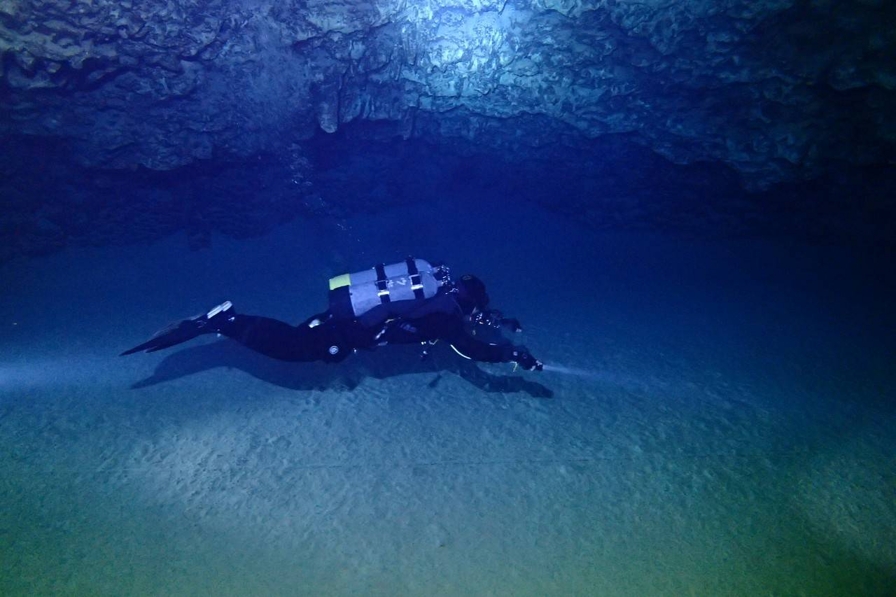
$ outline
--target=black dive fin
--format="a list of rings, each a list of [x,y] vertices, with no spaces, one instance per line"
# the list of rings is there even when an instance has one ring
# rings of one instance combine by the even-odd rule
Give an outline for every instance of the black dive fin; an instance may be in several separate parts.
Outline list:
[[[232,321],[235,314],[230,301],[226,301],[212,309],[208,313],[175,323],[156,333],[150,340],[123,352],[120,356],[124,356],[143,351],[149,353],[164,349],[190,340],[204,333],[212,333],[219,332],[220,328],[228,321]]]
[[[124,356],[143,351],[149,353],[164,349],[187,341],[197,337],[200,333],[201,327],[196,320],[184,320],[168,327],[155,334],[150,340],[121,353],[120,356]]]

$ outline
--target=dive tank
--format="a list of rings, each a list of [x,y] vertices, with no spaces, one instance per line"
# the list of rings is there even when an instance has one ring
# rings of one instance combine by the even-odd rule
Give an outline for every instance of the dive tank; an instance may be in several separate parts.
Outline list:
[[[367,270],[333,277],[329,281],[329,295],[330,311],[336,318],[343,319],[356,318],[381,305],[387,305],[387,312],[395,311],[397,315],[415,302],[436,296],[440,287],[448,282],[447,268],[440,266],[433,266],[427,260],[409,258],[402,262],[391,264],[380,264]]]

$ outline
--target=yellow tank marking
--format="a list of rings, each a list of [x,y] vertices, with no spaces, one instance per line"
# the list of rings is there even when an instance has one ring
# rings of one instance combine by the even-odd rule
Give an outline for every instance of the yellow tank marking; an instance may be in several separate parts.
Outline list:
[[[341,287],[350,285],[350,274],[344,274],[331,278],[329,281],[329,289],[334,290]]]

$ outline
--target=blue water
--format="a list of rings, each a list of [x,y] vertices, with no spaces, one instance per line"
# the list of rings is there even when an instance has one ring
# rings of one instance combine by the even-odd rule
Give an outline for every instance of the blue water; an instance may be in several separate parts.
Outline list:
[[[24,595],[889,595],[896,579],[896,469],[894,297],[885,263],[872,253],[768,239],[698,239],[654,232],[597,232],[537,207],[490,194],[455,196],[446,191],[428,200],[374,214],[293,222],[262,238],[238,241],[215,235],[206,251],[189,251],[182,235],[148,245],[87,249],[5,264],[0,270],[6,289],[0,296],[0,594]],[[424,362],[414,346],[359,354],[339,366],[271,362],[225,339],[205,338],[155,355],[115,356],[167,324],[229,299],[240,310],[297,322],[325,307],[327,278],[410,255],[449,262],[486,280],[494,305],[522,321],[525,331],[517,338],[548,365],[540,374],[463,361],[442,345]]]

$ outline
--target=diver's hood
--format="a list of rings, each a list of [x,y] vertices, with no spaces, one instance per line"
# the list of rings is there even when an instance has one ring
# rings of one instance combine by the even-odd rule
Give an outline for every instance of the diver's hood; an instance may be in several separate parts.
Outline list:
[[[457,300],[465,314],[470,314],[476,309],[485,310],[490,300],[483,282],[475,276],[467,274],[456,281],[454,286],[456,291]]]

